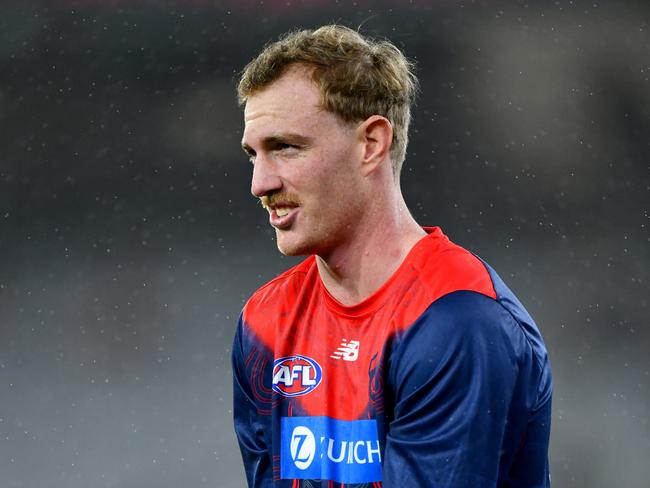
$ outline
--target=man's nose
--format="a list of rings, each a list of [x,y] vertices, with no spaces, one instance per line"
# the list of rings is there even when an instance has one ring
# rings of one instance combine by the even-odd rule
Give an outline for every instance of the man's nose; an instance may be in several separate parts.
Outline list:
[[[251,193],[255,196],[259,198],[273,192],[280,190],[282,186],[282,181],[278,175],[274,168],[274,164],[268,160],[263,156],[258,154],[255,160],[251,184]]]

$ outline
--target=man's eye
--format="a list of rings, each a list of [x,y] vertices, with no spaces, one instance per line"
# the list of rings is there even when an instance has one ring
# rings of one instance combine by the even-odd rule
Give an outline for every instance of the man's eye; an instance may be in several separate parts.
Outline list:
[[[277,150],[281,150],[292,149],[296,148],[297,146],[291,144],[285,143],[279,143],[277,146]]]

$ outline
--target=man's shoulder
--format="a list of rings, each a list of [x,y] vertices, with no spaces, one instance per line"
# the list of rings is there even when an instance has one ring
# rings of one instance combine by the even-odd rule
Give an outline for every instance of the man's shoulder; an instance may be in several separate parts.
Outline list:
[[[430,298],[429,304],[417,321],[411,322],[407,332],[413,335],[416,344],[430,342],[422,338],[423,333],[442,337],[441,343],[450,345],[454,338],[461,344],[471,344],[476,341],[488,341],[503,337],[502,343],[512,347],[518,357],[528,356],[536,363],[537,369],[550,378],[546,349],[538,327],[524,306],[491,266],[474,254],[440,234],[432,239],[423,253],[423,258],[416,262],[420,281],[424,283]]]
[[[315,265],[315,260],[314,256],[310,256],[297,265],[291,268],[259,287],[251,296],[245,304],[243,312],[245,317],[262,313],[266,314],[276,311],[284,305],[294,300],[310,271]]]
[[[495,288],[488,268],[482,260],[468,250],[453,242],[436,227],[429,230],[429,234],[412,261],[412,266],[417,272],[421,283],[428,291],[430,303],[450,293],[457,291],[474,291],[492,298],[496,298]]]

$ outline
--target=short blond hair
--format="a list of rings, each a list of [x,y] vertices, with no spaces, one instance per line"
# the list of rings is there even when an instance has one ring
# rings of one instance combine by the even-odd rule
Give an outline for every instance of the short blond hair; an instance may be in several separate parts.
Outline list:
[[[386,40],[376,40],[363,36],[358,32],[340,25],[327,25],[314,30],[304,30],[290,31],[277,41],[266,46],[243,70],[238,86],[238,96],[240,104],[244,104],[249,97],[281,77],[292,64],[303,64],[313,68],[313,79],[320,89],[322,108],[337,115],[346,122],[361,121],[373,115],[381,115],[389,120],[393,128],[393,138],[390,152],[394,174],[399,175],[406,153],[411,112],[417,90],[418,83],[413,71],[413,65],[394,44]]]

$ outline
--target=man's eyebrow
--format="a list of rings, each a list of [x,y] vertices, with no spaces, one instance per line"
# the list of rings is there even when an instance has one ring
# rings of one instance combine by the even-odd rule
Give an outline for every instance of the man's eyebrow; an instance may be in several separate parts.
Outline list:
[[[303,144],[308,142],[310,138],[294,133],[288,133],[284,134],[271,135],[263,139],[262,143],[265,145],[271,145],[279,143],[286,143]]]
[[[294,133],[288,133],[284,134],[276,134],[268,136],[262,139],[261,144],[264,147],[270,148],[278,144],[307,144],[310,142],[310,138]],[[241,145],[244,151],[248,153],[255,152],[253,148],[243,141]]]

